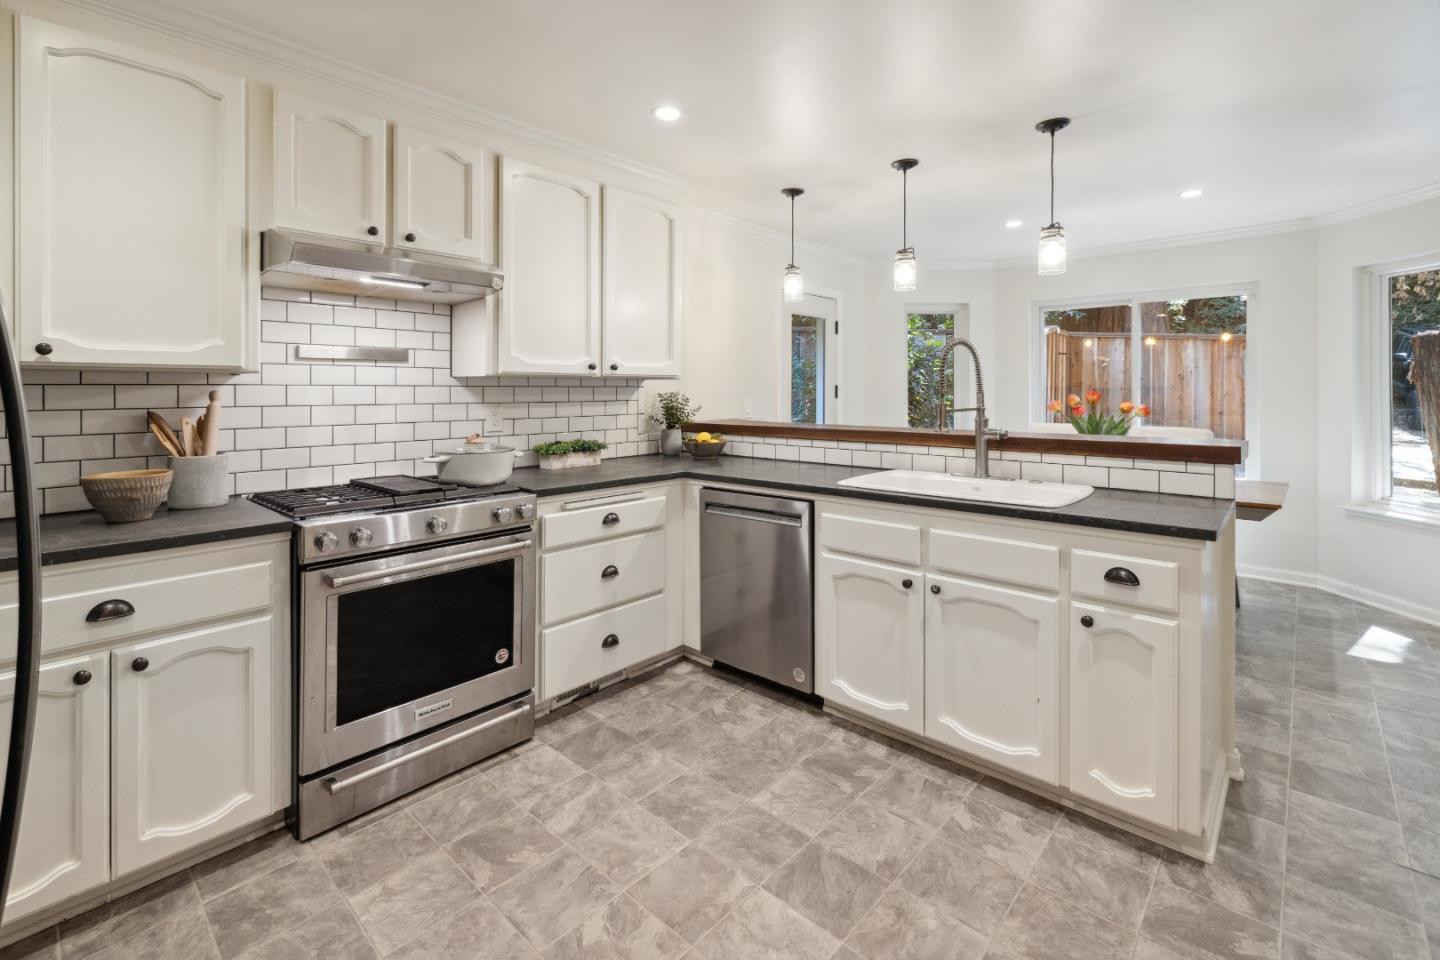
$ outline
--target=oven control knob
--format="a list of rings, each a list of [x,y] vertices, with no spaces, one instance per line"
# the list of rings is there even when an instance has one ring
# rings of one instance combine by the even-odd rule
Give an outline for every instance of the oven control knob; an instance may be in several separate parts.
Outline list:
[[[327,552],[333,550],[338,544],[338,538],[332,531],[323,531],[315,537],[314,542],[316,549],[320,552]]]
[[[535,505],[528,503],[522,503],[517,508],[517,513],[519,518],[523,520],[528,520],[533,518],[535,513]]]
[[[374,537],[373,533],[370,529],[363,527],[356,527],[350,533],[349,538],[352,545],[358,547],[365,547],[371,544]]]
[[[513,512],[511,507],[507,506],[499,506],[494,509],[493,516],[496,522],[502,524],[511,522],[513,518]]]
[[[440,534],[445,532],[448,528],[449,524],[445,518],[438,515],[431,515],[427,521],[427,529],[434,534]]]

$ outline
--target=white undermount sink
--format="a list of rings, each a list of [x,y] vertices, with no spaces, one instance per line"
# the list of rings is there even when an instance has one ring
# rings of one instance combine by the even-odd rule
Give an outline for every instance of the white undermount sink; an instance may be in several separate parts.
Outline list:
[[[865,474],[838,481],[839,486],[915,495],[1046,508],[1056,508],[1073,504],[1089,496],[1094,488],[1088,485],[989,478],[981,479],[934,472],[901,469]]]

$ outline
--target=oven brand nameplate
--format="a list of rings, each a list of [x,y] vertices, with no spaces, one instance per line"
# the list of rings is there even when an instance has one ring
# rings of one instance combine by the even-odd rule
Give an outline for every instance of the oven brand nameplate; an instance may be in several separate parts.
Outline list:
[[[415,719],[418,721],[439,713],[451,710],[453,706],[453,699],[448,699],[443,701],[428,705],[415,710]]]
[[[495,653],[495,662],[498,664],[505,664],[509,659],[509,653],[508,649],[502,648]]]

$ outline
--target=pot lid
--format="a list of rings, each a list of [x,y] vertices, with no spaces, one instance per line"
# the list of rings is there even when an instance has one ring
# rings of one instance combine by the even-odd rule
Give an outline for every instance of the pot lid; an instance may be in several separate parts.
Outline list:
[[[471,443],[468,442],[437,450],[436,453],[444,455],[514,453],[516,449],[495,443]]]

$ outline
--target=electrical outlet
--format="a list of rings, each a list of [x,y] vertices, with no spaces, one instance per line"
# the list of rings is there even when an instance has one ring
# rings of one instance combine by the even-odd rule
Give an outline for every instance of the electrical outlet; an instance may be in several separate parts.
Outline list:
[[[751,419],[753,412],[751,398],[745,398],[743,401],[743,417],[746,419]]]
[[[503,430],[503,426],[502,421],[498,418],[487,418],[484,422],[484,436],[497,436],[501,434]]]

